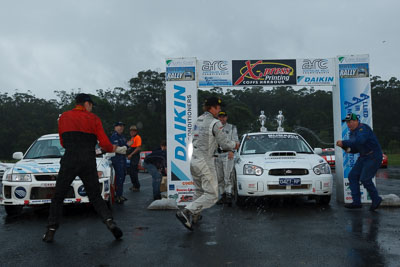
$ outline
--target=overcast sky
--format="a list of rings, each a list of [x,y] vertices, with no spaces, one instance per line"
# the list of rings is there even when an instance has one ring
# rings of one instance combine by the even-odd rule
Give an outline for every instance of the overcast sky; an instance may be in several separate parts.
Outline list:
[[[98,0],[94,1],[38,0],[12,1],[1,1],[0,10],[0,92],[31,92],[40,98],[54,98],[54,90],[75,90],[79,88],[84,92],[95,93],[97,89],[120,87],[128,88],[128,81],[140,71],[149,70],[165,71],[165,57],[196,57],[200,59],[284,59],[332,57],[353,54],[370,54],[370,73],[388,79],[393,76],[400,79],[400,37],[399,0],[301,0],[276,1],[202,0],[191,1],[175,0]]]

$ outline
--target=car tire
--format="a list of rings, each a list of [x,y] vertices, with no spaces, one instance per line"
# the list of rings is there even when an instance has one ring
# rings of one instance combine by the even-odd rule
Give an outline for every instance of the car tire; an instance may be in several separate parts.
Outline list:
[[[233,170],[231,175],[234,187],[233,185],[233,194],[235,202],[237,206],[244,206],[247,197],[239,196],[238,194],[237,183],[235,170]]]
[[[329,196],[318,196],[316,199],[317,204],[325,205],[329,205],[331,198],[330,194]]]
[[[23,206],[21,205],[5,205],[4,208],[5,206],[5,210],[7,214],[7,215],[11,216],[18,215],[22,212]]]

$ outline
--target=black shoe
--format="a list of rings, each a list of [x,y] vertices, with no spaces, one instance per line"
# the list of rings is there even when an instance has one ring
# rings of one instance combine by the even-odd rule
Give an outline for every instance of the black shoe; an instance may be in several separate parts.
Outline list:
[[[380,196],[378,202],[374,204],[375,203],[372,203],[369,210],[372,211],[374,211],[379,208],[380,205],[382,201],[382,199]]]
[[[123,199],[122,201],[121,197],[117,196],[116,198],[115,196],[115,203],[118,204],[123,204]]]
[[[120,196],[120,199],[123,201],[127,201],[128,199],[126,197],[122,196]]]
[[[192,224],[192,216],[190,211],[186,209],[182,209],[184,210],[178,210],[176,214],[176,216],[181,223],[188,229],[191,231],[193,231]]]
[[[194,214],[192,217],[192,223],[193,225],[197,224],[201,219],[202,221],[202,216],[199,212],[198,214]]]
[[[137,188],[132,186],[132,187],[129,188],[129,190],[131,190],[133,192],[140,192],[140,188]]]
[[[218,205],[226,204],[225,203],[226,199],[226,195],[224,192],[221,196],[221,198],[215,203]]]
[[[57,229],[52,228],[48,228],[45,234],[43,235],[42,240],[45,242],[50,243],[54,241],[54,237],[56,230]]]
[[[116,240],[118,240],[123,236],[123,232],[122,231],[115,223],[112,219],[107,219],[105,222],[106,225],[109,230],[111,231],[114,236]]]
[[[232,207],[232,194],[228,194],[226,195],[225,204],[226,204],[230,207]]]
[[[348,203],[344,205],[345,208],[352,209],[358,209],[362,208],[362,205],[360,204]]]

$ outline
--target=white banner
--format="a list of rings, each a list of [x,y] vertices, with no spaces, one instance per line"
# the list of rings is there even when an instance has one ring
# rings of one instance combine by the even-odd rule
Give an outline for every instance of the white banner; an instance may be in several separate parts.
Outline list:
[[[325,85],[330,86],[335,84],[335,60],[331,58],[326,58],[322,59],[297,59],[296,63],[297,85],[304,85],[308,86],[313,85]]]
[[[354,113],[358,115],[360,122],[369,125],[372,129],[372,116],[371,91],[369,73],[369,55],[356,55],[354,56],[341,56],[337,57],[338,67],[339,89],[339,93],[336,98],[336,104],[340,106],[340,110],[334,110],[334,116],[337,116],[335,126],[335,140],[344,140],[349,139],[350,132],[345,122],[340,121],[345,118],[347,114]],[[358,154],[349,154],[340,149],[336,151],[336,166],[340,165],[336,170],[338,177],[343,177],[344,203],[352,203],[352,198],[348,180],[348,175],[358,158]],[[361,203],[372,203],[366,189],[360,183],[361,197]],[[336,107],[334,98],[334,109]],[[375,178],[372,180],[375,182]]]
[[[192,200],[194,187],[190,171],[190,160],[192,153],[191,137],[193,124],[197,118],[197,98],[196,65],[196,58],[179,58],[177,59],[166,59],[166,106],[167,128],[167,144],[168,166],[168,198],[173,198],[180,204],[184,205]]]
[[[199,87],[213,87],[232,86],[232,61],[228,60],[199,60],[197,63],[198,83]]]

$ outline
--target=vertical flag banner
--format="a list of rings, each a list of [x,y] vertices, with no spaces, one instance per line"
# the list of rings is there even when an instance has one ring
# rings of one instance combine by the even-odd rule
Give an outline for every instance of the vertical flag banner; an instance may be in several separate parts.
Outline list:
[[[197,118],[197,92],[196,69],[196,58],[175,58],[166,60],[166,106],[167,128],[168,186],[168,198],[172,198],[176,200],[178,204],[184,205],[192,200],[194,191],[193,181],[190,172],[190,160],[192,153],[192,128],[194,123]]]
[[[345,122],[341,122],[341,120],[349,113],[353,113],[357,114],[359,121],[373,127],[372,122],[371,85],[370,87],[369,68],[369,55],[354,55],[350,56],[337,56],[338,67],[340,102],[340,113],[336,112],[335,116],[340,116],[340,129],[339,138],[343,140],[348,139],[350,132]],[[346,153],[342,150],[340,150],[342,161],[342,168],[337,169],[337,171],[342,171],[343,179],[344,200],[346,204],[352,202],[351,192],[349,187],[348,176],[358,157],[358,154],[354,154]],[[365,188],[361,185],[361,199],[362,203],[371,203],[370,198]],[[339,119],[335,121],[339,123]]]

